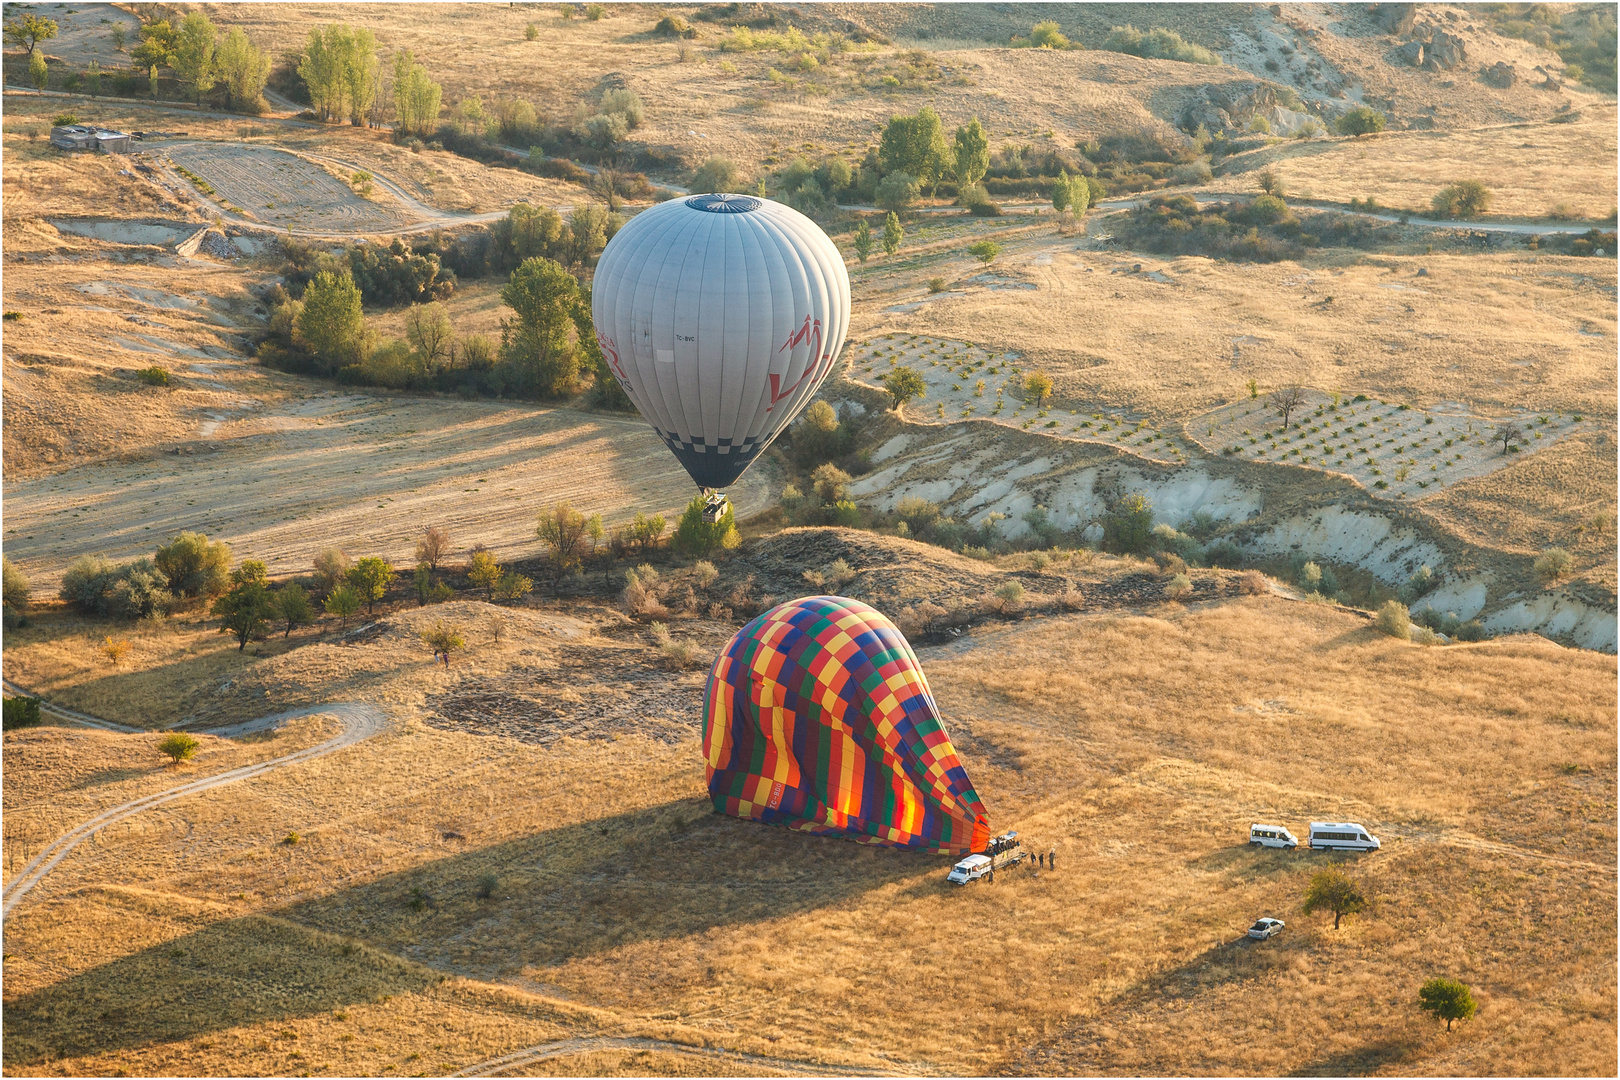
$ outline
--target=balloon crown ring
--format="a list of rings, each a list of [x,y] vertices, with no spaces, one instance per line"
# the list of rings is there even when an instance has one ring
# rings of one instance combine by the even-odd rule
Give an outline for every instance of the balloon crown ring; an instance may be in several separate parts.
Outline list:
[[[686,206],[702,211],[714,213],[744,213],[754,211],[762,205],[762,200],[748,195],[715,193],[693,196],[686,200]]]

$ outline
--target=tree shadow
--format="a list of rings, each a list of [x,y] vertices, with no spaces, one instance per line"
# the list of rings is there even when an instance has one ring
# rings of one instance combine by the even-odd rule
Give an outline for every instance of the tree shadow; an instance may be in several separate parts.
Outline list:
[[[1331,1076],[1359,1076],[1376,1074],[1388,1066],[1408,1063],[1416,1056],[1420,1048],[1420,1041],[1410,1036],[1394,1036],[1368,1043],[1353,1049],[1329,1055],[1317,1061],[1302,1066],[1286,1074],[1294,1077]]]
[[[125,1050],[242,1025],[318,1014],[391,994],[417,992],[453,973],[488,979],[651,942],[676,942],[709,932],[843,904],[877,887],[932,872],[943,864],[939,856],[860,845],[714,814],[707,799],[693,798],[559,827],[491,846],[464,851],[270,913],[221,920],[6,1002],[4,1064],[11,1069],[66,1055]]]

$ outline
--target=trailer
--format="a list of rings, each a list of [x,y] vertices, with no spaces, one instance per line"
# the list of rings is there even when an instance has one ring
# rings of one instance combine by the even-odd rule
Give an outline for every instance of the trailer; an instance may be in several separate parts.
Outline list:
[[[995,870],[1009,868],[1027,859],[1029,853],[1022,848],[1016,832],[1008,832],[991,840],[984,852],[969,855],[957,863],[946,878],[951,883],[963,885],[980,878],[992,876]]]

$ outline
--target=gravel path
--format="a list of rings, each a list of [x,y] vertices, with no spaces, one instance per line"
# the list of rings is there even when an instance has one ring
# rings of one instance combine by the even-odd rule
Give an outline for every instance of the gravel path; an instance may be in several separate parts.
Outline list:
[[[243,780],[255,778],[273,770],[330,754],[376,735],[386,728],[389,719],[381,709],[365,703],[342,702],[309,706],[210,731],[209,733],[233,737],[278,726],[296,718],[313,715],[334,715],[344,727],[341,733],[332,739],[294,753],[203,778],[111,808],[68,831],[37,854],[4,888],[0,917],[6,916],[39,882],[79,844],[101,830],[141,812],[184,797]],[[42,707],[69,717],[77,722],[116,731],[136,730],[42,703]],[[7,681],[6,688],[18,693],[27,693]]]

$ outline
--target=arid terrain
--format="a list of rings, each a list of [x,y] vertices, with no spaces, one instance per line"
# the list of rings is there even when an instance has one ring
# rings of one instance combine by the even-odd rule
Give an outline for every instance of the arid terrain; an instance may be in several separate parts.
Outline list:
[[[1524,28],[1511,10],[1443,4],[895,4],[512,6],[291,4],[7,5],[59,21],[44,94],[8,41],[3,132],[3,547],[7,562],[6,695],[40,697],[43,723],[4,734],[4,1068],[27,1075],[1025,1075],[1030,1074],[1615,1075],[1616,1017],[1616,97]],[[525,204],[558,212],[548,254],[587,287],[596,250],[569,231],[689,188],[710,158],[727,158],[735,186],[805,206],[846,256],[853,297],[848,343],[819,396],[835,409],[836,451],[797,426],[731,490],[741,544],[697,558],[632,532],[639,515],[674,524],[696,489],[649,425],[601,396],[588,370],[557,395],[474,378],[381,382],[361,364],[311,375],[276,351],[308,280],[402,241],[434,256],[449,339],[498,374],[513,309],[503,301]],[[945,882],[949,858],[859,846],[713,814],[700,749],[704,675],[737,628],[774,603],[822,591],[869,602],[909,635],[991,823],[1053,859],[960,889]],[[192,531],[317,596],[313,621],[233,637],[205,598],[178,598],[165,616],[123,620],[57,595],[76,559],[138,560]],[[892,253],[872,184],[827,197],[783,181],[873,167],[886,122],[932,107],[947,141],[972,116],[986,129],[995,214],[967,213],[951,180],[914,194]],[[389,125],[396,50],[408,48],[443,91],[437,133],[319,122],[293,64],[313,28],[343,23],[375,34]],[[65,78],[128,73],[139,26],[193,13],[245,35],[275,66],[259,114],[234,113],[165,72],[95,96]],[[1355,820],[1383,839],[1370,856],[1248,847],[1250,823]],[[325,612],[316,560],[332,550],[387,559],[394,573],[356,613]],[[603,521],[580,566],[558,565],[535,527],[560,502]],[[425,304],[367,298],[361,315],[372,356],[417,340]],[[59,116],[144,134],[132,156],[56,150],[48,131]],[[1127,55],[1108,43],[1122,25],[1164,28],[1219,63]],[[1418,987],[1438,976],[1468,983],[1479,1011],[1452,1029],[1418,1009]],[[1368,902],[1343,920],[1301,909],[1313,873],[1345,871]],[[586,136],[606,93],[633,94],[640,117],[607,152]],[[1469,179],[1489,188],[1489,205],[1469,220],[1435,220],[1435,194]],[[1080,218],[1049,202],[1059,162],[1101,187]],[[470,572],[485,553],[527,586],[504,599]],[[1382,133],[1339,134],[1337,121],[1359,104],[1379,111]],[[412,576],[427,526],[450,538],[431,573]],[[884,378],[906,367],[923,391],[897,407]],[[1074,48],[1023,47],[1047,18]],[[521,105],[537,151],[503,141]],[[186,762],[158,749],[176,731],[200,740]],[[1288,923],[1270,942],[1243,936],[1260,915]],[[446,661],[426,642],[437,627],[462,637]],[[1256,217],[1264,186],[1284,200],[1269,224]]]

